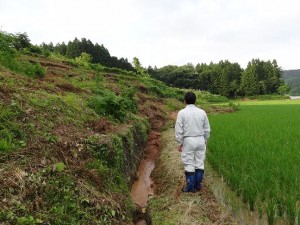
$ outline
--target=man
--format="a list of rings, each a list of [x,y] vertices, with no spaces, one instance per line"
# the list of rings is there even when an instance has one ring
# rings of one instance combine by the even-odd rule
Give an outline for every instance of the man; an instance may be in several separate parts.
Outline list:
[[[196,99],[196,95],[192,92],[187,92],[184,97],[185,108],[179,111],[176,122],[175,129],[175,134],[176,140],[180,145],[177,151],[181,152],[181,158],[184,165],[186,180],[187,184],[183,191],[186,192],[191,192],[200,191],[201,187],[201,183],[203,178],[204,172],[204,164],[206,149],[206,145],[210,135],[210,126],[209,121],[207,115],[205,111],[195,106]]]

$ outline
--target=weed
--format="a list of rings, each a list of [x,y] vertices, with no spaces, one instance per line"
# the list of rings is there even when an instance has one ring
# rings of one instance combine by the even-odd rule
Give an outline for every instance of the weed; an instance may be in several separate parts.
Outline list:
[[[0,140],[0,152],[7,152],[10,148],[10,144],[7,140],[1,139]]]
[[[17,122],[15,122],[15,121],[17,117],[20,113],[18,107],[11,106],[11,108],[4,106],[0,103],[0,153],[3,152],[7,152],[19,146],[23,146],[25,143],[24,139],[24,135],[19,126]]]
[[[26,216],[28,217],[23,217],[17,218],[17,224],[20,225],[34,225],[43,223],[44,222],[40,219],[36,219],[32,216]]]

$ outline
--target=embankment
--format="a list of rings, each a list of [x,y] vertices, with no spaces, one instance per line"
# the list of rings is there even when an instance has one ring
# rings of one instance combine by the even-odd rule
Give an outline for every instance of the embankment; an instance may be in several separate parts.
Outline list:
[[[35,63],[40,63],[46,70],[45,76],[38,78],[29,77],[23,74],[14,73],[5,67],[0,67],[0,180],[0,224],[9,224],[132,224],[135,207],[130,197],[130,188],[136,178],[136,172],[143,155],[151,126],[150,137],[156,136],[155,131],[164,125],[164,113],[158,105],[162,103],[162,96],[172,96],[176,92],[161,83],[150,78],[124,74],[101,72],[98,65],[76,65],[62,61],[42,57],[24,56],[24,60]],[[157,142],[152,144],[157,147]]]

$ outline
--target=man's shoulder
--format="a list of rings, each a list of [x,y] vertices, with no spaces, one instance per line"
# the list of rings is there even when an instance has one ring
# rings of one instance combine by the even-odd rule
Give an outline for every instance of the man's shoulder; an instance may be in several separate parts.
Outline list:
[[[206,113],[202,108],[195,106],[196,107],[192,107],[190,108],[186,107],[182,109],[178,112],[178,114],[182,114],[186,112],[190,112],[192,109],[192,111],[197,110],[197,111],[203,113],[201,114],[206,114]]]
[[[199,107],[196,107],[197,110],[203,114],[206,114],[206,111],[203,109]]]
[[[186,110],[186,108],[182,108],[184,109],[179,110],[178,115],[184,113]]]

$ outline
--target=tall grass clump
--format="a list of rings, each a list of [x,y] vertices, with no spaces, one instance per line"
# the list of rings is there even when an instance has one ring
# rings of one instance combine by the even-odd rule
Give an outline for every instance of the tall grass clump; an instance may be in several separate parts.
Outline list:
[[[19,125],[15,122],[14,121],[15,117],[19,114],[17,112],[13,112],[9,107],[3,106],[0,102],[0,154],[3,153],[7,152],[15,148],[19,145],[23,145],[25,141],[22,141],[23,136],[24,136],[22,131],[20,130]]]
[[[269,223],[273,225],[277,216],[284,216],[293,224],[299,214],[300,186],[300,156],[299,152],[300,140],[300,104],[278,104],[268,105],[242,105],[240,111],[235,113],[227,114],[210,115],[210,119],[212,130],[208,154],[208,159],[212,165],[225,179],[232,188],[248,203],[251,210],[262,207],[260,204],[265,205],[265,211],[268,217]]]

